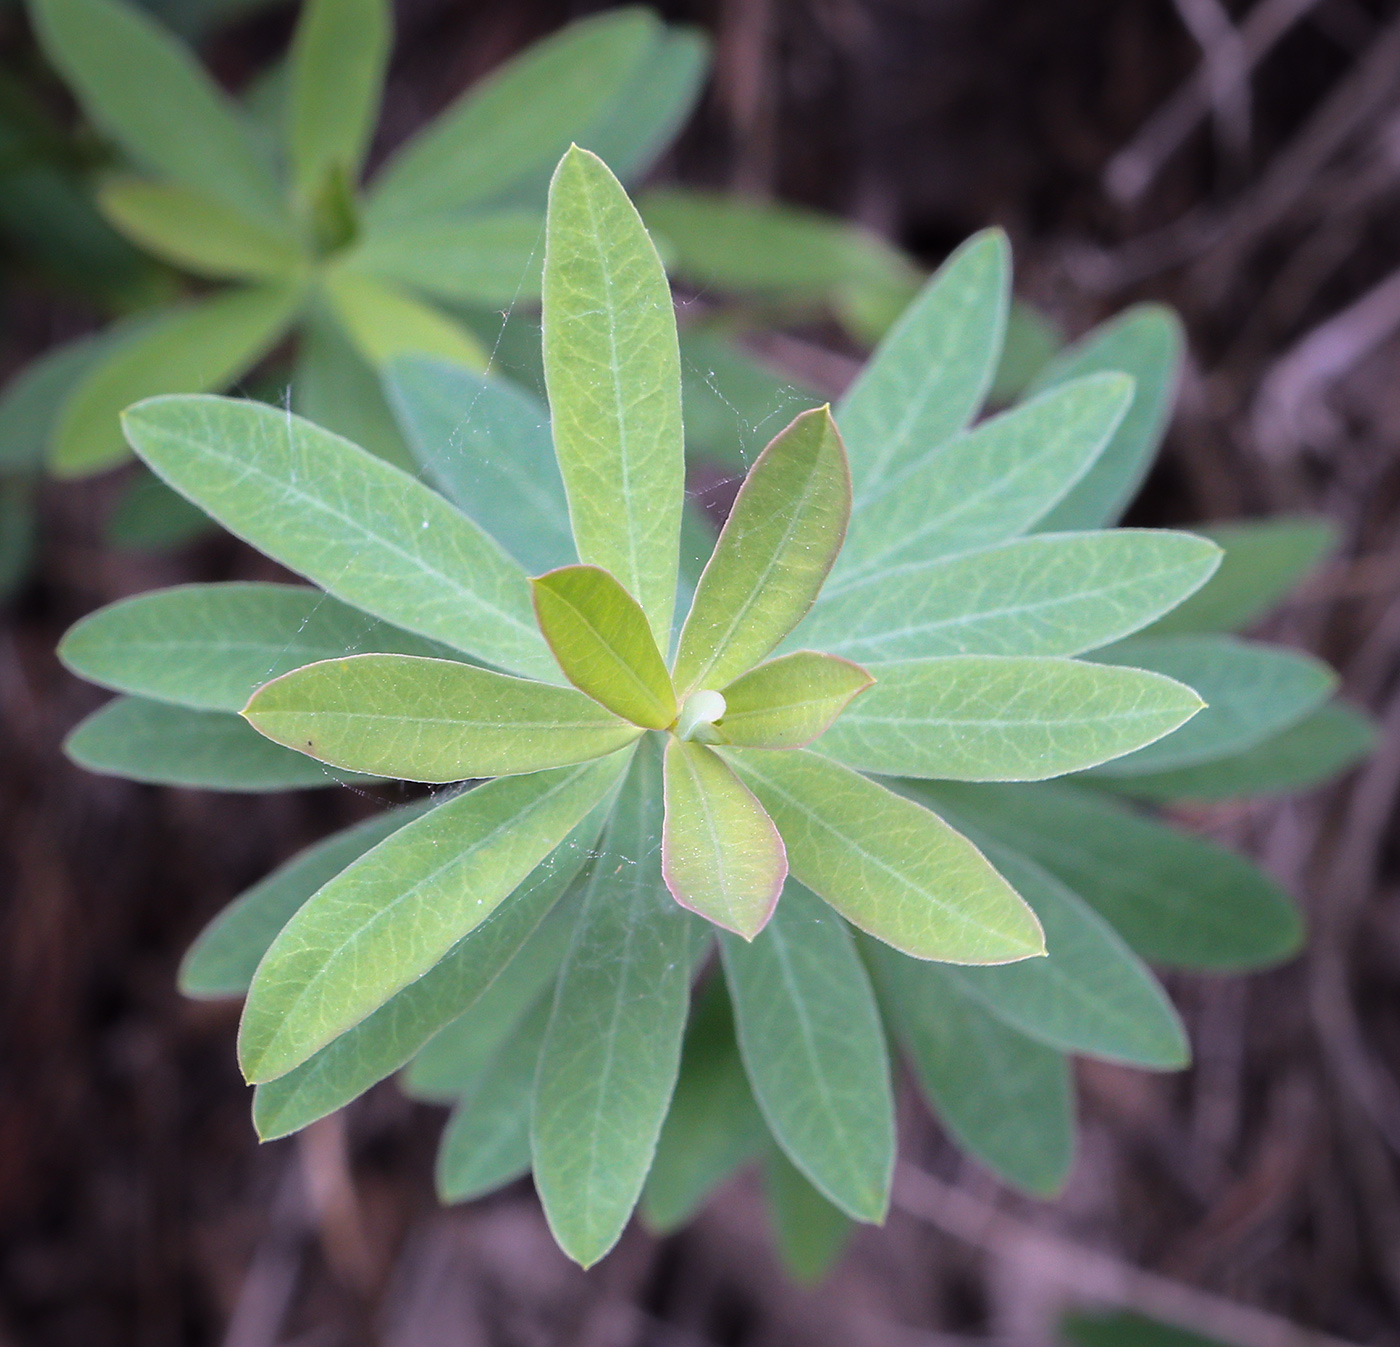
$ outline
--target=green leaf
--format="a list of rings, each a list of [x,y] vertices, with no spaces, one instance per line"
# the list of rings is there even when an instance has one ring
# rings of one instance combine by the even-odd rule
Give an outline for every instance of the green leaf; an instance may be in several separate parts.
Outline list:
[[[137,697],[118,697],[90,715],[71,732],[63,744],[68,757],[89,771],[154,784],[240,792],[257,792],[329,786],[345,779],[318,762],[266,740],[237,716],[221,712],[196,710]]]
[[[158,552],[173,550],[214,532],[214,524],[203,511],[173,491],[142,465],[135,464],[125,481],[104,530],[104,538],[111,545],[125,549]]]
[[[514,672],[557,681],[556,665],[534,622],[526,575],[484,534],[443,498],[405,473],[307,421],[252,402],[212,397],[178,397],[152,400],[128,410],[123,423],[133,447],[156,473],[238,536],[340,598],[372,614]]]
[[[1023,395],[1039,374],[1064,344],[1062,335],[1046,316],[1021,300],[1013,300],[1008,317],[1005,339],[996,373],[988,393],[988,402],[994,405],[1004,405]]]
[[[640,1202],[641,1218],[654,1233],[667,1234],[689,1222],[719,1185],[760,1152],[769,1139],[766,1127],[754,1101],[736,1043],[732,1010],[723,977],[710,977],[696,999],[684,1040],[679,1077]]]
[[[72,390],[110,346],[113,328],[100,337],[82,337],[46,351],[21,369],[9,382],[0,395],[0,472],[28,471],[39,466],[54,423]]]
[[[852,1232],[851,1220],[809,1183],[777,1146],[769,1145],[763,1156],[762,1173],[769,1220],[780,1257],[789,1276],[802,1285],[815,1285],[825,1278],[845,1250]]]
[[[928,810],[845,767],[803,749],[782,753],[728,748],[722,753],[772,816],[786,845],[792,876],[822,897],[852,924],[915,957],[961,963],[1000,963],[1044,954],[1043,934],[1032,911],[972,844]]]
[[[1304,937],[1300,914],[1285,893],[1249,861],[1205,839],[1172,829],[1097,793],[1065,785],[939,785],[920,786],[920,793],[1039,863],[1104,916],[1142,958],[1164,965],[1232,972],[1274,965],[1295,955]]]
[[[397,992],[433,968],[455,944],[488,917],[609,790],[627,758],[619,755],[599,762],[488,782],[453,800],[393,835],[332,880],[292,918],[264,957],[251,988],[240,1028],[239,1055],[246,1078],[268,1081],[286,1073],[379,1008]]]
[[[576,560],[565,494],[551,440],[548,410],[544,403],[505,378],[474,372],[444,361],[410,356],[391,361],[385,371],[386,388],[414,457],[433,483],[534,575]]]
[[[19,587],[27,576],[36,537],[36,521],[29,483],[12,480],[0,480],[0,600],[8,599]]]
[[[552,164],[628,84],[652,43],[660,21],[642,8],[628,7],[573,24],[496,70],[486,81],[472,89],[392,158],[375,181],[365,215],[371,231],[436,214],[451,214],[492,199],[535,168]]]
[[[788,871],[782,838],[759,802],[722,760],[701,743],[669,738],[664,752],[665,812],[661,865],[667,886],[678,904],[751,941],[770,919]]]
[[[1155,530],[1116,529],[1082,534],[1032,536],[980,551],[911,566],[824,592],[790,641],[865,663],[948,655],[1070,656],[1111,643],[1145,626],[1199,587],[1216,567],[1220,553],[1214,545],[1193,535]]]
[[[670,292],[660,260],[627,194],[600,159],[575,147],[562,159],[551,184],[543,294],[543,350],[555,448],[566,489],[579,559],[610,571],[641,604],[659,647],[668,647],[675,596],[684,469],[678,345]]]
[[[510,211],[457,219],[435,217],[397,223],[389,230],[370,234],[360,242],[345,264],[357,271],[377,275],[439,299],[492,306],[506,306],[539,298],[544,247],[544,220],[537,211]]]
[[[935,446],[903,470],[888,476],[853,514],[850,531],[831,582],[837,589],[860,576],[998,544],[1027,531],[1075,484],[1107,444],[1132,398],[1132,382],[1124,375],[1102,374],[1069,383]]]
[[[749,944],[729,934],[721,935],[721,952],[733,1006],[740,1050],[754,1096],[773,1135],[789,1158],[825,1197],[857,1221],[881,1223],[887,1211],[895,1150],[893,1103],[883,1029],[867,974],[842,920],[798,884],[790,884],[765,930]]]
[[[199,1000],[241,996],[248,991],[257,965],[283,926],[317,890],[368,850],[437,803],[430,799],[383,812],[305,849],[230,903],[202,931],[181,961],[178,982],[182,994]]]
[[[1232,756],[1196,766],[1128,777],[1095,779],[1095,785],[1146,800],[1166,802],[1180,800],[1211,801],[1303,791],[1319,785],[1357,764],[1372,752],[1377,741],[1377,729],[1369,717],[1336,700],[1321,707],[1282,732]]]
[[[532,1099],[539,1056],[552,1008],[552,997],[542,997],[510,1035],[475,1086],[457,1103],[440,1143],[435,1175],[438,1200],[449,1204],[467,1201],[499,1188],[528,1172],[531,1164],[530,1125]]]
[[[1183,336],[1179,319],[1171,310],[1159,305],[1144,304],[1131,307],[1060,354],[1040,375],[1031,391],[1041,391],[1077,377],[1104,370],[1119,370],[1134,377],[1136,384],[1132,405],[1112,440],[1088,473],[1039,526],[1046,532],[1100,528],[1116,521],[1133,497],[1151,465],[1169,422],[1182,356]]]
[[[590,1267],[613,1247],[640,1195],[677,1078],[693,955],[699,944],[699,923],[670,900],[660,872],[662,793],[660,752],[650,736],[641,745],[582,888],[583,907],[573,945],[562,972],[540,1062],[533,1109],[532,1139],[536,1185],[557,1243],[573,1260]]]
[[[841,547],[850,510],[850,481],[841,440],[827,407],[801,414],[768,445],[747,476],[696,590],[696,596],[682,630],[674,668],[675,683],[681,698],[698,689],[724,687],[768,655],[811,607]]]
[[[1061,1320],[1060,1333],[1063,1341],[1073,1347],[1229,1347],[1216,1338],[1211,1338],[1129,1311],[1095,1314],[1068,1314]]]
[[[1198,712],[1204,703],[1189,686],[1157,674],[1062,659],[1004,656],[958,656],[873,665],[874,684],[823,735],[816,748],[854,768],[883,774],[961,780],[1041,780],[1105,762],[1169,734]]]
[[[438,1032],[488,997],[501,977],[509,978],[514,959],[534,947],[534,937],[576,877],[590,853],[611,802],[607,796],[490,916],[466,935],[422,977],[404,987],[375,1012],[287,1074],[258,1086],[254,1100],[254,1123],[262,1140],[287,1135],[338,1109],[404,1065]]]
[[[442,312],[418,300],[391,283],[358,273],[343,263],[324,273],[323,284],[335,313],[366,360],[376,368],[399,356],[415,354],[427,355],[459,363],[469,369],[484,370],[488,362],[487,354],[473,334]]]
[[[1323,662],[1297,652],[1222,636],[1141,637],[1095,653],[1094,661],[1156,671],[1195,687],[1207,705],[1194,722],[1166,738],[1096,770],[1101,775],[1119,777],[1191,766],[1220,759],[1250,748],[1304,718],[1326,701],[1336,685],[1336,675]]]
[[[1205,526],[1193,529],[1225,549],[1221,565],[1209,582],[1178,608],[1162,617],[1151,629],[1152,636],[1243,629],[1268,612],[1337,546],[1336,528],[1326,520],[1292,516]]]
[[[293,188],[306,201],[312,200],[332,173],[338,170],[353,184],[367,150],[375,127],[392,37],[392,16],[384,0],[306,0],[290,48],[286,138]]]
[[[279,676],[256,690],[243,713],[248,723],[270,739],[332,765],[382,776],[437,783],[537,772],[603,757],[631,743],[642,731],[572,689],[520,679],[456,661],[391,654],[362,654],[324,661]]]
[[[69,82],[89,116],[142,166],[190,188],[221,199],[246,214],[274,223],[284,219],[274,178],[259,153],[239,110],[212,82],[189,53],[137,7],[114,0],[31,0],[30,13],[44,51]]]
[[[928,975],[936,972],[871,941],[861,943],[873,973],[883,1008],[908,1056],[924,1095],[957,1143],[1006,1181],[1036,1196],[1052,1197],[1064,1187],[1073,1159],[1075,1132],[1073,1088],[1068,1060],[1061,1054],[1013,1031],[956,988],[950,979]]]
[[[120,176],[103,183],[97,198],[103,214],[127,238],[165,261],[197,275],[218,279],[283,280],[292,278],[307,262],[293,237],[239,211],[220,198],[174,182]]]
[[[644,614],[636,600],[606,571],[594,566],[575,565],[556,569],[531,581],[536,614],[542,632],[569,682],[617,715],[646,728],[665,729],[676,719],[677,705],[671,679]]]
[[[249,369],[280,338],[293,318],[300,301],[293,288],[272,286],[234,290],[172,307],[148,319],[132,339],[119,342],[88,370],[65,404],[55,426],[49,452],[49,465],[56,476],[71,477],[102,471],[127,457],[119,416],[131,403],[160,394],[196,393],[225,386]]]
[[[311,588],[256,582],[183,585],[149,592],[107,606],[71,627],[58,648],[59,657],[73,673],[107,688],[204,710],[240,711],[258,686],[290,670],[357,651],[370,650],[422,655],[441,653],[441,647],[376,620]]]
[[[771,749],[801,748],[824,732],[858,694],[869,688],[874,680],[866,670],[848,661],[810,651],[798,651],[757,666],[722,690],[727,710],[716,726],[723,742],[737,746]]]
[[[988,229],[965,242],[934,275],[882,342],[838,407],[837,416],[850,458],[855,500],[861,504],[893,475],[965,427],[980,408],[995,371],[1005,329],[1010,280],[1010,249],[1004,233]]]

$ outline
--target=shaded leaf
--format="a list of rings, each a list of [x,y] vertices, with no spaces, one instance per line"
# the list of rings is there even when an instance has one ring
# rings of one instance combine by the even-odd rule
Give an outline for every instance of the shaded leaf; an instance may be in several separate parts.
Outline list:
[[[345,265],[357,271],[386,278],[406,287],[444,300],[504,307],[539,297],[544,248],[544,220],[537,211],[507,211],[459,219],[435,217],[397,223],[391,230],[373,233],[360,242]]]
[[[789,1275],[801,1284],[814,1286],[828,1274],[845,1249],[851,1233],[851,1220],[819,1192],[786,1157],[777,1146],[768,1146],[763,1158],[762,1171],[770,1223],[783,1264]]]
[[[739,746],[772,749],[790,749],[804,746],[826,730],[858,694],[874,682],[868,671],[848,661],[810,651],[798,651],[755,667],[722,690],[727,707],[717,727],[724,742]]]
[[[1013,300],[1008,317],[1005,339],[996,373],[987,396],[991,405],[1003,405],[1021,396],[1064,344],[1063,336],[1045,315],[1023,301]]]
[[[116,547],[147,551],[165,551],[180,547],[213,532],[215,525],[204,512],[169,488],[142,465],[136,464],[125,482],[104,530],[105,540]]]
[[[82,337],[51,349],[38,356],[11,378],[0,395],[0,469],[8,473],[39,467],[54,423],[64,403],[73,389],[112,342],[119,325],[100,336]]]

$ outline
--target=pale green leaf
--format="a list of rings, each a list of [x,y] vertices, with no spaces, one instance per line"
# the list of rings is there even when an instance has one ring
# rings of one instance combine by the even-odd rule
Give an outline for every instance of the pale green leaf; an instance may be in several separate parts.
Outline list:
[[[1180,321],[1171,310],[1160,305],[1144,304],[1131,307],[1060,354],[1043,371],[1032,388],[1033,393],[1081,376],[1104,370],[1118,370],[1136,379],[1133,403],[1107,448],[1080,482],[1041,523],[1043,530],[1054,531],[1101,528],[1116,521],[1133,497],[1151,465],[1169,422],[1182,357],[1183,337]]]
[[[988,549],[875,574],[832,594],[824,593],[789,642],[823,650],[863,663],[959,654],[1069,656],[1106,645],[1145,626],[1199,587],[1217,566],[1219,550],[1205,539],[1170,531],[1119,529],[1081,534],[1035,535]]]
[[[1031,305],[1019,300],[1013,300],[1008,317],[1004,343],[994,379],[987,395],[989,404],[1000,406],[1020,397],[1064,344],[1063,336],[1051,321]]]
[[[677,1078],[692,964],[702,924],[671,901],[661,875],[662,786],[660,752],[650,735],[640,747],[582,887],[583,906],[573,945],[562,972],[541,1058],[533,1108],[532,1141],[536,1185],[556,1241],[573,1260],[590,1267],[613,1247],[639,1198]]]
[[[394,654],[363,654],[328,660],[286,673],[257,689],[242,715],[266,737],[336,767],[408,780],[441,783],[496,776],[525,774],[600,758],[630,744],[642,732],[575,690],[522,679],[455,661]]]
[[[853,490],[860,504],[889,478],[965,427],[981,406],[993,376],[1002,344],[1009,300],[1010,250],[1004,233],[988,229],[964,243],[934,275],[882,342],[838,407],[837,417],[851,462]]]
[[[802,748],[825,731],[859,693],[870,687],[873,680],[869,672],[848,661],[810,651],[798,651],[759,665],[722,689],[726,704],[725,714],[715,726],[723,742],[739,746],[772,749]]]
[[[799,884],[789,884],[770,923],[751,943],[723,933],[720,947],[733,1006],[739,1046],[754,1096],[773,1135],[789,1158],[824,1196],[856,1220],[881,1223],[888,1207],[895,1151],[893,1103],[884,1035],[868,976],[842,920]]]
[[[815,1285],[828,1274],[846,1247],[852,1231],[851,1219],[819,1193],[777,1147],[770,1144],[763,1156],[762,1173],[769,1220],[780,1257],[789,1275],[802,1285]]]
[[[507,211],[459,219],[435,217],[396,223],[392,229],[371,234],[361,241],[345,264],[355,270],[383,277],[419,292],[445,300],[499,307],[539,299],[544,248],[544,220],[538,211]]]
[[[541,630],[569,682],[617,715],[646,728],[665,729],[676,719],[677,705],[671,679],[645,616],[636,600],[608,572],[593,566],[578,565],[555,569],[532,581],[533,601]]]
[[[113,546],[125,549],[156,552],[170,551],[213,533],[215,526],[204,512],[168,487],[140,463],[133,464],[123,484],[104,530],[104,540]]]
[[[816,750],[858,769],[889,775],[965,780],[1041,780],[1103,763],[1167,735],[1200,711],[1202,699],[1188,686],[1162,675],[1065,659],[1005,656],[955,656],[871,665],[874,683],[819,740]]]
[[[746,477],[697,588],[695,598],[683,628],[674,667],[675,684],[682,699],[695,689],[724,687],[768,655],[811,607],[841,547],[850,510],[850,479],[839,435],[827,407],[801,414],[767,446]]]
[[[237,535],[340,598],[390,622],[510,670],[557,681],[557,667],[533,620],[527,577],[487,536],[440,496],[405,473],[307,421],[252,402],[212,397],[154,399],[128,411],[123,422],[134,448],[155,472]]]
[[[269,286],[234,290],[175,306],[147,319],[138,333],[118,343],[91,367],[73,390],[55,424],[49,451],[49,464],[55,475],[71,477],[103,471],[128,456],[122,436],[120,415],[132,402],[162,394],[196,393],[224,387],[245,372],[282,336],[301,302],[294,287]]]
[[[459,940],[483,922],[605,795],[627,760],[622,754],[598,762],[488,782],[443,805],[391,836],[331,881],[291,919],[263,959],[248,996],[239,1033],[239,1060],[249,1080],[268,1081],[288,1072],[383,1005],[399,990],[431,970]]]
[[[1250,861],[1211,842],[1158,823],[1098,793],[1059,784],[1033,786],[940,784],[920,787],[920,793],[1039,863],[1104,916],[1142,958],[1164,965],[1232,972],[1272,965],[1292,957],[1303,940],[1301,915],[1284,892]]]
[[[1217,760],[1251,748],[1301,720],[1325,702],[1336,686],[1336,675],[1323,662],[1298,652],[1223,636],[1139,637],[1093,654],[1093,660],[1159,672],[1192,686],[1206,702],[1206,709],[1191,723],[1167,737],[1097,770],[1098,774],[1119,777],[1180,768]]]
[[[332,308],[365,359],[377,368],[402,355],[427,355],[458,363],[469,369],[484,370],[488,362],[487,352],[467,329],[441,311],[417,299],[394,284],[357,272],[343,263],[326,272],[322,280]]]
[[[678,346],[670,291],[659,257],[624,190],[600,159],[575,147],[563,157],[551,183],[543,298],[543,350],[555,448],[566,489],[579,560],[608,569],[641,604],[659,647],[668,646],[676,588],[684,467]]]
[[[783,836],[792,876],[822,897],[854,925],[914,957],[961,963],[999,963],[1044,954],[1043,934],[1032,911],[979,851],[934,813],[843,766],[805,750],[782,752],[726,748],[722,753],[757,796]]]
[[[68,397],[94,363],[104,354],[120,331],[120,324],[98,336],[82,337],[46,351],[17,372],[0,393],[0,472],[28,471],[39,466],[55,422]]]

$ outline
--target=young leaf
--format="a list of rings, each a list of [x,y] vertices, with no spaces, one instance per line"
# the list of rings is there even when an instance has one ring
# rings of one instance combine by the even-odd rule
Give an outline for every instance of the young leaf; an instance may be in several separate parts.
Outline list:
[[[380,621],[308,587],[255,582],[183,585],[144,593],[101,609],[72,626],[58,647],[59,659],[78,676],[114,690],[203,710],[240,711],[258,686],[290,670],[355,651],[369,650],[416,655],[444,655],[444,648]]]
[[[642,731],[572,689],[512,677],[460,662],[392,654],[365,654],[324,661],[282,675],[256,690],[243,713],[247,722],[270,739],[332,765],[383,776],[438,783],[536,772],[599,758],[631,743]]]
[[[874,685],[829,728],[816,749],[858,769],[889,775],[964,780],[1041,780],[1106,762],[1171,733],[1202,709],[1202,699],[1188,686],[1158,674],[1056,658],[1001,656],[957,656],[873,665]]]
[[[557,667],[533,620],[526,575],[483,533],[440,496],[401,471],[304,420],[252,402],[213,397],[155,399],[128,410],[123,425],[134,448],[156,473],[243,539],[335,595],[375,615],[512,671],[557,682]]]
[[[785,1153],[823,1195],[856,1220],[882,1223],[888,1206],[895,1151],[893,1104],[884,1036],[869,979],[843,922],[811,894],[793,883],[762,934],[749,943],[728,934],[720,936],[725,975],[733,1003],[739,1046],[753,1093],[771,1131]]]
[[[286,141],[293,188],[303,201],[311,202],[332,173],[338,170],[353,184],[375,128],[392,37],[392,18],[384,0],[307,0],[294,33],[289,58]]]
[[[662,849],[662,870],[668,888],[677,902],[719,926],[751,941],[768,921],[779,898],[788,869],[782,838],[758,801],[720,758],[702,744],[668,737],[664,760],[665,812]]]
[[[428,306],[392,284],[357,272],[343,263],[327,272],[322,280],[333,309],[367,361],[377,368],[398,356],[418,354],[441,358],[474,370],[484,370],[488,362],[487,354],[473,334],[438,309]]]
[[[915,787],[921,797],[946,808],[1042,865],[1105,917],[1143,959],[1170,966],[1234,972],[1269,966],[1290,958],[1302,944],[1303,928],[1299,913],[1285,893],[1248,860],[1209,841],[1157,823],[1100,794],[1061,784],[1035,786],[929,784]]]
[[[300,300],[295,286],[272,286],[231,290],[209,298],[171,307],[146,321],[139,333],[114,345],[85,375],[66,403],[55,425],[49,451],[49,466],[57,476],[81,476],[107,469],[127,456],[119,415],[130,403],[157,395],[197,392],[222,387],[247,370],[279,339],[294,316]]]
[[[664,729],[676,720],[677,704],[669,673],[639,604],[610,574],[595,566],[576,565],[556,569],[532,580],[533,601],[540,628],[567,678],[576,687],[619,716],[645,728]]]
[[[723,977],[710,977],[697,998],[685,1033],[679,1077],[640,1202],[640,1213],[648,1228],[659,1234],[671,1233],[689,1221],[721,1183],[761,1151],[769,1135],[751,1093],[736,1043],[732,1010]]]
[[[801,414],[767,446],[747,476],[701,579],[680,637],[674,668],[675,684],[682,699],[695,689],[724,687],[769,654],[810,608],[841,546],[850,510],[850,479],[839,435],[827,407]]]
[[[928,810],[845,767],[803,749],[784,753],[728,748],[722,752],[774,820],[786,844],[791,874],[858,927],[914,957],[960,963],[1000,963],[1045,954],[1043,935],[1033,912],[972,844]]]
[[[1100,374],[1071,382],[938,445],[901,472],[892,475],[852,515],[851,528],[830,583],[833,593],[858,576],[998,544],[1027,531],[1067,493],[1107,444],[1132,399],[1132,381],[1121,374]]]
[[[1182,353],[1183,337],[1180,322],[1172,311],[1160,305],[1134,305],[1059,355],[1041,374],[1031,392],[1039,391],[1100,370],[1118,370],[1135,379],[1134,401],[1108,446],[1085,476],[1039,525],[1046,532],[1102,528],[1115,522],[1135,494],[1153,460],[1166,429],[1175,393]]]
[[[640,746],[582,888],[582,909],[573,945],[561,974],[540,1063],[533,1108],[532,1139],[536,1184],[557,1243],[577,1262],[590,1267],[613,1247],[638,1200],[677,1078],[698,922],[673,903],[661,879],[659,846],[662,817],[661,761],[656,745],[649,740]]]
[[[724,742],[738,746],[772,749],[802,748],[825,731],[859,693],[871,686],[873,679],[867,671],[848,661],[810,651],[798,651],[757,666],[722,689],[727,708],[718,728]]]
[[[1095,653],[1094,660],[1154,671],[1188,682],[1208,703],[1195,722],[1162,740],[1098,769],[1099,774],[1119,777],[1196,765],[1246,750],[1304,718],[1324,702],[1336,686],[1336,675],[1321,661],[1297,652],[1222,636],[1141,637]]]
[[[922,1090],[941,1121],[959,1144],[1003,1179],[1036,1196],[1053,1197],[1063,1187],[1073,1160],[1075,1129],[1073,1088],[1069,1064],[1063,1055],[1013,1031],[956,988],[949,979],[928,975],[937,973],[869,940],[861,944],[870,965],[884,1010],[909,1058]]]
[[[436,804],[435,800],[425,800],[384,812],[305,849],[229,904],[204,929],[181,961],[178,982],[183,995],[199,999],[241,996],[248,990],[257,965],[283,926],[317,890],[368,850]]]
[[[1004,336],[1010,284],[1010,249],[1004,233],[988,229],[963,244],[942,266],[886,336],[835,413],[849,454],[855,500],[862,504],[894,474],[966,426],[981,405],[995,371]]]
[[[620,754],[602,761],[488,782],[443,805],[387,839],[327,884],[289,921],[260,964],[244,1010],[239,1037],[239,1060],[248,1079],[261,1082],[282,1076],[386,1003],[395,993],[433,968],[459,940],[486,919],[609,790],[627,758]]]
[[[373,233],[360,242],[345,265],[366,274],[375,275],[443,300],[499,307],[539,299],[544,248],[544,219],[537,211],[505,211],[461,219],[433,217],[417,221],[396,223],[391,230]]]
[[[385,370],[386,388],[415,460],[444,493],[534,575],[576,561],[565,494],[551,440],[548,410],[544,403],[504,377],[465,370],[459,365],[426,357],[409,356],[390,361]]]
[[[789,1275],[803,1285],[815,1285],[829,1273],[848,1243],[852,1228],[850,1219],[809,1183],[778,1147],[770,1145],[763,1155],[762,1173],[770,1223],[782,1261]]]
[[[832,595],[823,594],[792,640],[864,663],[948,655],[1070,656],[1108,644],[1145,626],[1199,587],[1218,564],[1219,550],[1205,539],[1168,531],[1116,529],[1102,532],[1027,537],[985,550],[871,575]]]
[[[609,570],[642,606],[659,647],[668,647],[675,596],[684,471],[678,346],[670,291],[660,259],[625,191],[598,157],[574,147],[563,157],[551,183],[543,293],[543,350],[555,448],[566,489],[580,560]]]

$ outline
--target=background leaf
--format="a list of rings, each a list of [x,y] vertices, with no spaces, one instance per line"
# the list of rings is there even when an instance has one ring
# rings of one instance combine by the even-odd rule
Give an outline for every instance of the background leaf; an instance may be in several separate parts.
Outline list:
[[[770,1145],[764,1153],[762,1171],[770,1223],[784,1267],[795,1280],[804,1285],[813,1285],[823,1279],[832,1268],[849,1242],[852,1227],[849,1218],[821,1194],[786,1157],[778,1147]]]
[[[22,368],[6,385],[0,396],[0,471],[13,472],[37,468],[42,460],[52,427],[64,403],[73,389],[109,346],[120,328],[115,326],[101,336],[82,337],[50,349]]]
[[[141,464],[133,464],[124,483],[104,529],[104,540],[115,547],[133,550],[163,552],[182,547],[213,532],[216,527],[204,512],[172,490]]]
[[[504,307],[539,298],[544,248],[544,218],[536,211],[509,211],[458,219],[433,217],[396,223],[392,229],[368,235],[345,264],[356,270],[386,278],[418,292],[444,300]]]
[[[423,303],[396,285],[356,271],[344,262],[327,271],[322,281],[334,311],[364,358],[376,369],[398,356],[416,354],[432,356],[462,364],[467,369],[484,370],[488,355],[470,331],[438,309]]]

